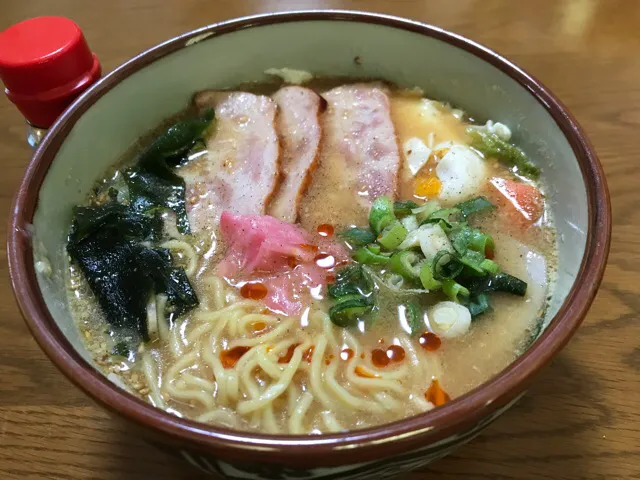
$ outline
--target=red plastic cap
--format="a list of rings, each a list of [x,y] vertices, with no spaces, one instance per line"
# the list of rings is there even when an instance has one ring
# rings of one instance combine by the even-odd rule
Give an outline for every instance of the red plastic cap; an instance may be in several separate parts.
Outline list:
[[[72,21],[63,17],[48,16],[30,19],[14,25],[0,33],[0,77],[6,88],[5,93],[31,124],[43,128],[48,128],[72,101],[100,77],[101,67],[97,57],[91,51],[80,28]]]

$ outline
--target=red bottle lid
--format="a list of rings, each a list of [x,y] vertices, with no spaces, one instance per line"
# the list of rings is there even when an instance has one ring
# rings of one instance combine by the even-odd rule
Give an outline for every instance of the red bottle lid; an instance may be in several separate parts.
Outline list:
[[[42,128],[48,128],[72,101],[99,78],[101,74],[101,66],[96,56],[91,51],[80,28],[72,21],[63,17],[46,16],[26,20],[10,27],[0,33],[0,78],[6,87],[5,93],[32,125]]]

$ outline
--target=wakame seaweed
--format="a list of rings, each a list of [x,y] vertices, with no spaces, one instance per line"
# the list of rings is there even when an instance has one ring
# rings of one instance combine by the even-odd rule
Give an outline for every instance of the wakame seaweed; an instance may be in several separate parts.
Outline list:
[[[147,325],[147,303],[153,295],[163,293],[167,295],[167,310],[170,315],[181,315],[198,304],[198,299],[183,270],[174,266],[168,251],[164,249],[154,249],[148,246],[150,242],[158,237],[161,226],[161,220],[157,212],[149,214],[138,212],[130,207],[113,202],[102,205],[87,207],[76,207],[67,250],[73,261],[79,266],[111,325],[117,328],[125,328],[137,331],[144,340],[149,340]]]
[[[177,229],[182,233],[190,233],[189,223],[186,210],[185,193],[185,184],[183,179],[173,171],[173,167],[184,162],[187,158],[190,150],[201,140],[204,133],[211,123],[214,117],[213,110],[209,109],[201,116],[180,121],[170,127],[149,146],[138,155],[135,165],[124,172],[129,190],[130,204],[136,211],[145,211],[154,207],[168,208],[176,214]]]
[[[169,251],[151,247],[162,235],[163,221],[161,217],[162,210],[169,209],[176,213],[178,230],[183,233],[190,233],[185,204],[185,182],[172,170],[176,165],[185,161],[194,145],[199,142],[214,116],[210,109],[201,116],[180,121],[169,128],[137,156],[135,165],[124,172],[129,192],[129,204],[117,203],[117,190],[110,188],[108,202],[95,206],[79,206],[74,208],[74,216],[67,247],[71,259],[79,266],[107,319],[114,328],[136,330],[144,341],[150,339],[147,324],[147,305],[153,295],[163,294],[167,296],[166,312],[169,318],[183,314],[198,304],[198,299],[183,269],[174,266]]]
[[[527,283],[524,281],[516,277],[503,272],[496,274],[472,278],[464,284],[468,288],[472,295],[478,295],[484,293],[497,291],[508,293],[519,296],[526,296]]]

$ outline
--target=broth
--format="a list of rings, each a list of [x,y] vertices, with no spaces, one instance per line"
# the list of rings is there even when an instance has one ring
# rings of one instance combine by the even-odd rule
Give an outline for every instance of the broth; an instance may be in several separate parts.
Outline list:
[[[491,308],[475,318],[466,332],[455,336],[435,322],[434,307],[448,299],[437,287],[426,293],[388,283],[389,268],[364,265],[374,285],[370,294],[376,303],[348,329],[338,325],[331,308],[341,301],[327,294],[327,285],[334,285],[357,248],[344,243],[337,234],[355,226],[368,226],[372,198],[368,192],[354,198],[354,185],[363,181],[361,171],[353,170],[353,150],[370,140],[367,152],[380,162],[395,158],[377,136],[367,140],[365,126],[332,149],[330,144],[337,127],[329,125],[338,103],[330,103],[325,113],[321,102],[319,116],[322,133],[307,190],[301,195],[297,223],[282,239],[302,235],[305,241],[294,244],[300,256],[287,259],[288,265],[274,274],[263,265],[250,276],[221,275],[239,266],[228,259],[246,252],[240,245],[254,234],[245,230],[230,242],[229,232],[237,225],[258,230],[259,219],[245,224],[242,216],[214,217],[215,201],[233,187],[200,183],[199,177],[214,177],[207,162],[213,145],[226,149],[221,156],[238,170],[241,156],[254,154],[241,152],[237,135],[245,129],[260,128],[259,121],[251,117],[225,126],[225,137],[206,141],[209,150],[193,151],[188,162],[174,167],[187,180],[186,203],[193,229],[193,215],[211,215],[211,223],[187,236],[176,229],[176,211],[163,210],[164,234],[157,246],[171,251],[173,265],[184,270],[200,304],[176,315],[170,294],[154,294],[147,303],[150,339],[143,342],[135,328],[112,326],[75,261],[69,267],[69,304],[91,352],[110,378],[158,407],[175,414],[215,425],[274,433],[308,434],[357,429],[397,420],[429,410],[478,386],[505,368],[524,350],[539,326],[553,279],[555,264],[555,240],[552,220],[546,204],[534,219],[527,206],[517,205],[499,192],[522,188],[544,191],[543,185],[518,175],[492,157],[483,158],[484,181],[473,193],[487,198],[498,206],[469,217],[470,227],[492,236],[495,247],[482,252],[502,269],[527,283],[525,297],[500,292],[491,294]],[[471,121],[461,112],[412,92],[378,85],[378,89],[386,95],[400,169],[393,192],[399,200],[421,203],[438,198],[443,208],[459,204],[460,192],[455,187],[449,197],[439,197],[448,187],[438,166],[456,145],[469,145]],[[102,205],[113,190],[124,191],[123,173],[143,147],[137,146],[96,189],[88,204]],[[408,170],[410,152],[404,146],[418,138],[431,153],[415,175]],[[408,302],[418,306],[425,327],[417,333],[408,320]],[[259,238],[265,243],[288,227],[265,219],[266,234]],[[310,86],[321,95],[349,81],[317,81]],[[257,196],[266,167],[242,185]],[[277,89],[270,85],[251,87],[255,93],[272,94]],[[252,148],[266,158],[268,148],[262,149],[263,135]],[[279,131],[279,162],[286,146]],[[371,118],[384,110],[384,101],[370,112]],[[268,251],[263,242],[247,251]],[[298,282],[302,287],[291,292],[288,284]],[[429,223],[436,228],[446,228],[446,223]],[[245,272],[247,262],[236,256]]]

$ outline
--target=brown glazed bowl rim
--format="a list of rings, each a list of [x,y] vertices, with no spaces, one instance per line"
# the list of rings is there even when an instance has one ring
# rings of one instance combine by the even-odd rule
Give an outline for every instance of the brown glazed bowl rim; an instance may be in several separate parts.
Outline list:
[[[8,230],[8,256],[12,286],[25,321],[40,346],[58,368],[72,381],[105,408],[143,427],[149,433],[162,433],[165,439],[174,445],[187,444],[194,449],[212,454],[222,459],[311,466],[343,465],[376,460],[433,444],[470,428],[519,396],[527,387],[533,375],[549,362],[567,342],[587,313],[602,278],[609,250],[611,227],[610,199],[603,171],[595,152],[575,119],[552,93],[534,78],[512,63],[489,49],[463,37],[426,24],[387,15],[335,10],[312,10],[258,15],[217,23],[179,36],[141,53],[103,78],[72,104],[54,125],[29,164],[13,203]],[[217,36],[248,28],[296,21],[350,21],[387,26],[432,37],[466,51],[496,67],[516,81],[540,103],[554,119],[571,146],[580,166],[588,197],[588,230],[584,257],[574,284],[556,316],[543,333],[526,352],[504,370],[484,384],[443,406],[423,414],[380,426],[337,434],[303,436],[258,434],[214,427],[183,419],[156,408],[119,388],[85,361],[66,339],[49,313],[37,284],[29,229],[37,204],[38,193],[49,167],[77,119],[94,103],[123,79],[161,58],[204,36]]]

